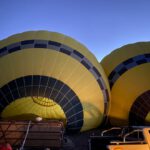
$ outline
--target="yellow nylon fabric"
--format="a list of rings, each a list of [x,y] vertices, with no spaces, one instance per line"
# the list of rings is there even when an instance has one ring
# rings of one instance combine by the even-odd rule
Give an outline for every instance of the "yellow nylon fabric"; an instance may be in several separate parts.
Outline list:
[[[112,72],[115,67],[124,61],[128,59],[141,54],[148,53],[150,52],[150,42],[139,42],[137,43],[129,44],[119,48],[113,51],[108,55],[103,58],[101,62],[101,64],[107,76]]]
[[[6,84],[11,81],[20,77],[31,75],[41,75],[51,77],[61,81],[70,87],[76,94],[80,100],[83,108],[83,114],[84,118],[83,126],[81,130],[82,131],[88,130],[96,127],[100,125],[103,119],[104,111],[104,99],[103,94],[95,78],[90,71],[85,68],[81,63],[70,56],[56,51],[47,49],[39,48],[28,48],[12,53],[0,58],[0,66],[4,66],[0,70],[0,88]],[[49,40],[59,42],[79,51],[88,58],[91,63],[99,70],[109,91],[109,87],[107,79],[105,74],[101,66],[91,52],[86,48],[78,42],[68,37],[61,34],[51,32],[43,31],[39,31],[37,32],[27,32],[22,34],[18,34],[10,37],[0,42],[0,48],[19,41],[34,39]],[[58,119],[56,118],[66,119],[63,112],[61,112],[59,107],[57,107],[58,110],[53,112],[46,107],[40,105],[36,103],[34,104],[31,98],[24,98],[13,102],[3,111],[2,116],[6,118],[10,116],[19,116],[21,115],[25,117],[25,111],[28,114],[41,115],[45,118],[53,118]],[[30,110],[27,109],[26,105],[29,106]],[[19,111],[13,111],[17,109]],[[57,114],[60,112],[60,115]],[[29,105],[31,104],[31,108]]]
[[[148,63],[136,67],[123,74],[117,81],[114,86],[111,92],[112,93],[112,97],[111,108],[109,115],[112,118],[116,118],[116,120],[111,122],[114,124],[125,125],[129,124],[128,123],[128,116],[132,105],[138,96],[139,96],[146,91],[150,89],[150,69],[148,70],[146,69],[150,68],[150,64]]]
[[[35,115],[36,116],[39,116],[43,118],[58,119],[65,120],[66,118],[66,117],[61,107],[53,101],[49,99],[42,98],[38,98],[39,101],[43,101],[43,104],[42,102],[40,103],[35,102],[32,97],[28,97],[24,98],[18,99],[8,105],[5,109],[2,114],[2,117],[7,118],[14,118],[18,116],[24,116],[24,118],[20,118],[21,120],[26,119],[26,114],[29,118],[30,114],[32,116],[34,116],[34,118],[30,117],[33,119],[35,119]],[[50,106],[44,103],[44,101],[49,101],[49,103],[54,104]],[[37,99],[35,96],[34,99]]]
[[[109,86],[107,78],[105,78],[105,74],[102,67],[101,66],[96,59],[96,57],[83,45],[79,42],[70,37],[56,32],[40,31],[28,31],[30,32],[25,32],[21,34],[17,34],[9,37],[8,38],[1,41],[0,42],[0,48],[1,48],[10,44],[14,44],[13,43],[25,40],[40,39],[45,40],[49,40],[59,42],[68,46],[74,49],[78,50],[87,58],[88,58],[91,63],[101,72],[102,76],[104,76],[104,81],[105,81],[108,88],[109,88]]]
[[[19,52],[13,53],[0,59],[0,66],[4,66],[4,68],[0,74],[0,78],[3,80],[0,80],[0,85],[3,85],[10,81],[11,81],[22,76],[31,75],[36,75],[36,74],[48,76],[53,77],[62,81],[70,87],[78,96],[84,108],[83,113],[84,111],[85,121],[87,117],[92,117],[90,113],[91,109],[90,110],[88,106],[87,108],[87,103],[89,103],[99,111],[95,111],[96,119],[85,124],[86,128],[91,125],[91,124],[96,123],[96,124],[101,122],[103,117],[102,115],[104,110],[104,105],[102,92],[99,87],[97,82],[92,74],[81,64],[72,58],[66,55],[56,51],[52,51],[40,49],[36,49],[36,53],[35,54],[35,49],[27,49],[29,50],[24,50]],[[101,119],[98,117],[101,116]],[[5,63],[8,62],[10,63]]]
[[[111,90],[111,102],[109,116],[112,124],[115,125],[127,125],[128,123],[128,119],[130,110],[132,105],[137,98],[143,93],[150,89],[150,63],[144,63],[146,64],[141,64],[134,67],[128,70],[119,77],[115,82]],[[107,76],[121,63],[126,60],[135,56],[137,56],[143,54],[150,53],[150,42],[139,42],[141,43],[130,44],[122,47],[114,51],[108,55],[103,59],[101,63],[105,71]]]

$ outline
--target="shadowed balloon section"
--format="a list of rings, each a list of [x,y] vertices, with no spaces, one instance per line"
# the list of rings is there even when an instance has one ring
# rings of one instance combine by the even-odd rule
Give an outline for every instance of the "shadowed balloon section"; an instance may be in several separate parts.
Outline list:
[[[111,90],[111,106],[110,111],[108,115],[110,119],[111,124],[114,125],[131,125],[142,125],[149,124],[150,121],[149,116],[150,106],[149,108],[150,100],[150,96],[149,92],[150,88],[150,77],[149,79],[150,73],[150,42],[137,42],[139,43],[135,43],[127,45],[126,45],[113,51],[108,55],[101,61],[101,65],[102,65],[108,78]]]

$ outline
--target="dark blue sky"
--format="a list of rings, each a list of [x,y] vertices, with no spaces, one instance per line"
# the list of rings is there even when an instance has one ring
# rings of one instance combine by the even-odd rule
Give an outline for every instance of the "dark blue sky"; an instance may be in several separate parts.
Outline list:
[[[30,30],[46,30],[59,32],[70,36],[74,38],[83,44],[91,50],[96,56],[100,60],[114,49],[118,48],[126,44],[135,42],[140,41],[150,41],[150,0],[0,0],[0,39],[5,38],[13,34]]]

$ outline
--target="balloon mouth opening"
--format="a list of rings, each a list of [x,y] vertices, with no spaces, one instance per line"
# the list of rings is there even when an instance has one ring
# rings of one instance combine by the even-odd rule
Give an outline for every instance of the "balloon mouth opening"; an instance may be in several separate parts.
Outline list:
[[[39,120],[47,119],[50,120],[66,120],[66,116],[64,111],[60,105],[51,99],[43,97],[34,96],[30,96],[28,97],[24,97],[16,100],[12,102],[4,108],[4,110],[0,113],[0,117],[3,119],[18,120],[36,120],[37,117],[42,117],[37,119]]]

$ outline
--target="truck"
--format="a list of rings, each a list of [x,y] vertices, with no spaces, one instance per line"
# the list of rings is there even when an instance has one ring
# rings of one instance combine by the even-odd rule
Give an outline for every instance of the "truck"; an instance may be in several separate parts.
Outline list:
[[[150,150],[150,126],[146,127],[146,126],[137,127],[133,126],[134,127],[115,127],[102,131],[100,135],[91,135],[89,141],[89,150]]]
[[[130,132],[125,134],[123,137],[122,141],[118,141],[114,140],[114,141],[112,140],[109,145],[107,145],[108,150],[150,150],[150,127],[143,127],[139,129],[136,129]]]

